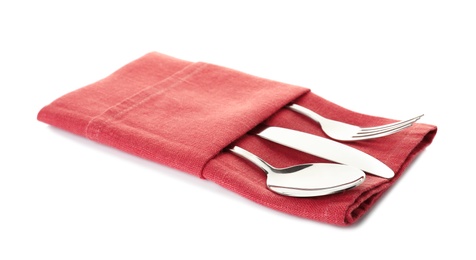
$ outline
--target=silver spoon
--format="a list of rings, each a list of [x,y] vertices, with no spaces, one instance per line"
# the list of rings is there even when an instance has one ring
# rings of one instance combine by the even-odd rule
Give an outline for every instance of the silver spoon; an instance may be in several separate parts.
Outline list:
[[[270,165],[262,159],[240,147],[234,146],[228,150],[243,158],[248,160],[263,170],[267,175],[267,187],[271,190],[282,195],[296,197],[310,197],[327,195],[343,191],[360,185],[365,179],[365,174],[361,169],[346,165],[330,163],[314,163],[304,164],[283,168],[276,168]]]

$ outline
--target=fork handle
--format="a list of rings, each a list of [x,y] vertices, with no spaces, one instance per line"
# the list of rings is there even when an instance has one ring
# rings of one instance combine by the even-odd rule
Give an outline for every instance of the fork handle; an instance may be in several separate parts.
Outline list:
[[[325,118],[309,109],[299,105],[295,104],[291,104],[286,107],[293,111],[294,111],[310,118],[315,121],[319,123],[320,121],[325,120]]]

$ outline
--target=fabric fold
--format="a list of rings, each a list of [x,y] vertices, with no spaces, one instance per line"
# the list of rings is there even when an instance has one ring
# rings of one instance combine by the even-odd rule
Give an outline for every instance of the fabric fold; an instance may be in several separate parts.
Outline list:
[[[224,148],[263,121],[289,102],[308,92],[306,88],[270,81],[226,68],[202,62],[192,63],[185,62],[152,53],[126,66],[107,78],[99,82],[65,95],[40,111],[37,119],[82,135],[92,140],[120,149],[124,151],[189,173],[203,178],[202,170],[206,163]],[[156,59],[155,63],[179,65],[169,69],[167,65],[156,65],[149,68],[152,59]],[[157,72],[163,77],[146,77]],[[161,71],[164,67],[168,68],[168,74]]]
[[[353,224],[370,210],[376,201],[395,183],[415,157],[431,143],[437,131],[436,125],[417,124],[396,134],[378,139],[346,143],[375,157],[385,163],[396,172],[395,178],[389,180],[369,175],[363,184],[353,189],[329,196],[310,198],[296,198],[281,196],[266,189],[266,176],[261,170],[225,150],[228,145],[236,144],[253,152],[274,166],[281,167],[302,163],[327,161],[262,139],[252,134],[254,128],[260,124],[290,128],[318,135],[325,136],[318,124],[283,107],[292,101],[329,117],[364,126],[388,123],[394,120],[356,113],[326,100],[305,88],[258,77],[227,68],[202,62],[190,62],[153,52],[131,62],[104,79],[64,95],[43,108],[38,115],[38,120],[95,141],[214,182],[255,202],[282,212],[322,222],[343,226]]]

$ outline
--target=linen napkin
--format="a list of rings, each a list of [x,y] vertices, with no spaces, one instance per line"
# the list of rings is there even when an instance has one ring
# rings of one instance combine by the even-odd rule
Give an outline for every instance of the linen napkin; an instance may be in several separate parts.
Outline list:
[[[397,173],[393,179],[385,179],[368,175],[364,183],[353,189],[329,196],[310,198],[296,198],[277,195],[266,188],[266,175],[256,167],[226,151],[227,146],[236,144],[254,153],[275,166],[282,167],[301,163],[322,162],[326,160],[269,142],[252,134],[253,129],[261,125],[281,126],[325,136],[316,123],[296,113],[283,108],[286,104],[293,102],[307,107],[327,117],[363,126],[388,123],[394,120],[361,114],[346,109],[320,97],[305,88],[258,77],[224,67],[202,62],[189,62],[155,52],[151,52],[133,61],[103,79],[58,98],[39,111],[38,120],[138,156],[172,167],[218,184],[266,207],[297,216],[341,226],[350,225],[362,217],[383,194],[391,187],[417,155],[432,142],[437,130],[436,126],[418,123],[396,134],[378,139],[346,143],[375,157],[385,163]]]

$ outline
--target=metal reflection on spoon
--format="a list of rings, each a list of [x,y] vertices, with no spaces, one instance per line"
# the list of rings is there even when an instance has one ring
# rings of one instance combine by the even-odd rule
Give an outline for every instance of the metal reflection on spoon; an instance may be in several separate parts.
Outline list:
[[[316,163],[302,164],[284,168],[275,168],[257,156],[246,150],[238,146],[234,146],[228,150],[242,158],[246,159],[263,170],[267,175],[267,187],[271,190],[282,195],[296,197],[311,197],[327,195],[339,192],[353,188],[361,184],[365,179],[365,173],[358,168],[346,165],[330,163]]]

